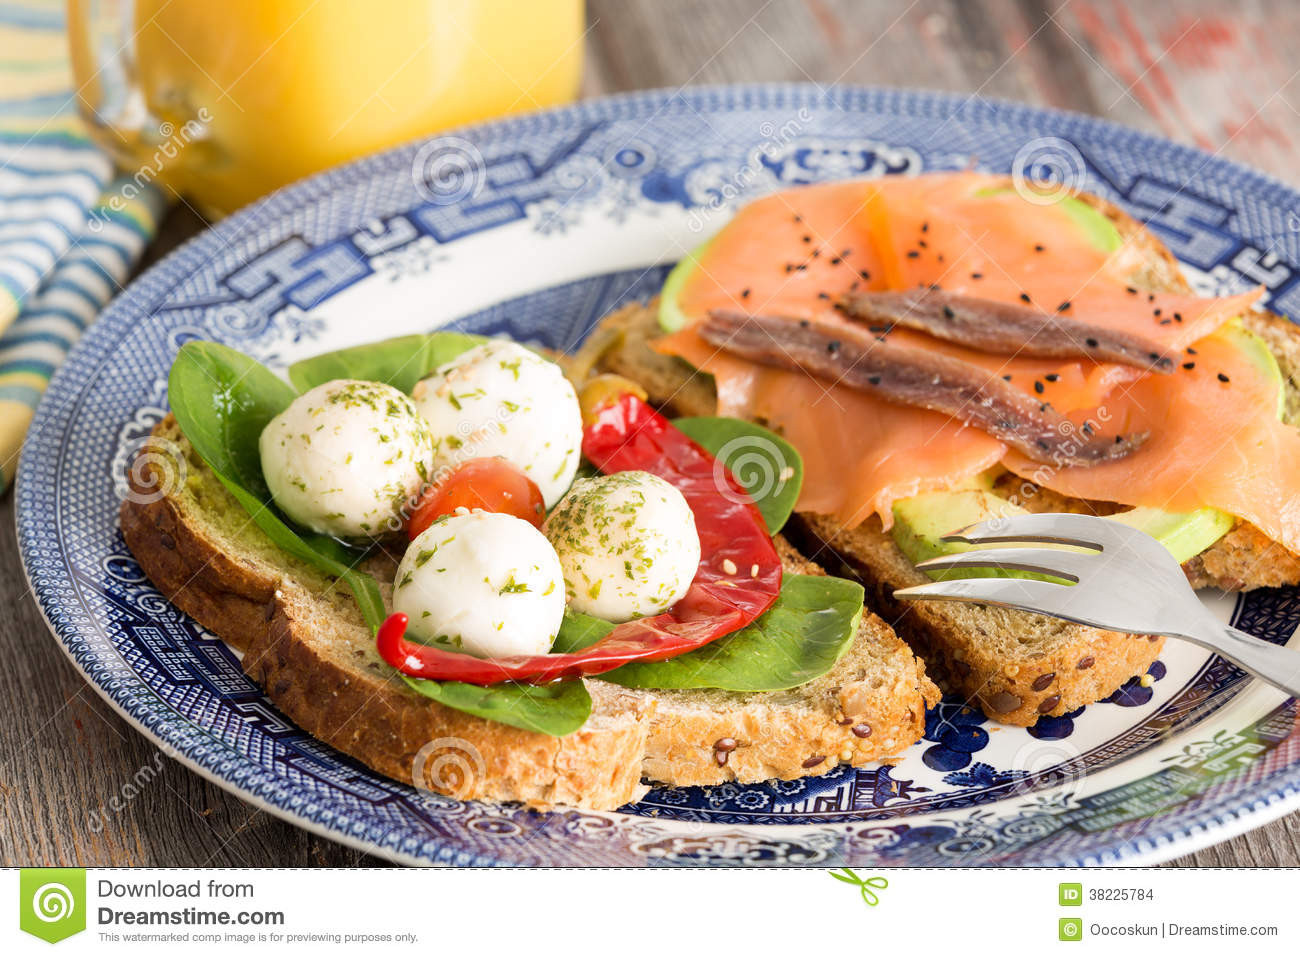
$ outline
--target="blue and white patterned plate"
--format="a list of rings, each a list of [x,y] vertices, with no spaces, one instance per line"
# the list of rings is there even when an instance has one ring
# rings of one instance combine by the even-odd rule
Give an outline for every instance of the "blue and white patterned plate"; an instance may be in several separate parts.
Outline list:
[[[20,550],[35,593],[65,651],[110,704],[179,760],[255,804],[322,835],[408,862],[572,864],[1057,864],[1155,862],[1231,836],[1300,806],[1300,741],[1296,704],[1217,659],[1174,641],[1156,666],[1106,701],[1026,730],[992,725],[976,712],[945,702],[928,717],[926,736],[895,765],[835,772],[801,781],[698,789],[659,789],[618,813],[534,811],[450,800],[378,776],[300,732],[271,706],[220,641],[170,606],[147,582],[124,546],[115,520],[126,468],[145,433],[166,411],[166,374],[178,345],[195,337],[224,340],[277,367],[327,348],[446,325],[571,348],[613,306],[654,295],[670,263],[723,223],[741,201],[772,189],[826,179],[966,168],[1028,172],[1103,195],[1151,224],[1206,292],[1263,282],[1274,309],[1300,316],[1300,195],[1269,178],[1199,152],[1080,116],[925,93],[797,86],[753,86],[642,93],[499,122],[390,152],[308,180],[228,219],[164,260],[123,294],[84,338],[50,386],[24,451],[17,489]],[[1300,622],[1300,594],[1291,588],[1211,601],[1222,617],[1275,642],[1287,642]]]

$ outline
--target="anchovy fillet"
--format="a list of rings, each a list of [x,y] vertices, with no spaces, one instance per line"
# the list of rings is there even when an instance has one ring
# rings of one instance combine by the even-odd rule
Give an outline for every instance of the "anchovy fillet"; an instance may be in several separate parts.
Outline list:
[[[1103,436],[1093,422],[1077,425],[1040,401],[977,365],[932,351],[897,344],[855,328],[714,310],[696,329],[705,340],[722,350],[761,364],[801,371],[816,377],[879,396],[891,402],[933,410],[984,431],[1035,461],[1059,466],[1091,466],[1127,456],[1146,439],[1147,433]]]
[[[1035,308],[923,287],[903,291],[865,292],[847,294],[840,302],[841,311],[847,317],[878,328],[904,326],[983,352],[1061,358],[1084,357],[1097,361],[1123,364],[1162,374],[1172,373],[1176,363],[1161,344],[1133,334],[1094,325],[1063,315],[1070,305],[1064,302],[1055,314]]]

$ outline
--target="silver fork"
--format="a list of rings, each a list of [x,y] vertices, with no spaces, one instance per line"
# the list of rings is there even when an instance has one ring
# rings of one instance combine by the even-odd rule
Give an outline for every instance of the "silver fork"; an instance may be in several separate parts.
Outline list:
[[[944,580],[894,591],[895,598],[915,600],[952,600],[996,605],[1038,613],[1111,631],[1169,636],[1185,639],[1224,656],[1255,676],[1300,699],[1300,653],[1267,642],[1219,622],[1197,598],[1178,563],[1158,541],[1139,530],[1095,516],[1064,514],[1038,514],[990,519],[947,536],[943,540],[978,545],[1015,542],[1077,546],[1090,551],[1075,551],[1043,547],[1001,547],[960,552],[924,561],[916,567],[926,571],[1001,568],[1044,573],[1075,584],[1065,584],[1031,579],[982,577]]]

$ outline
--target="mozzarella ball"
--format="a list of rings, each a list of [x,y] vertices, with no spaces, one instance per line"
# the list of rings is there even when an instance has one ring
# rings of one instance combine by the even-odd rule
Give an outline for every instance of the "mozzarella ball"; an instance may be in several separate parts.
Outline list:
[[[582,438],[581,414],[575,390],[558,365],[513,342],[493,340],[468,350],[417,384],[412,394],[434,437],[435,468],[441,471],[478,457],[501,456],[522,470],[540,488],[547,508],[555,504],[571,484],[579,463]]]
[[[408,632],[427,642],[442,642],[482,658],[548,653],[559,631],[565,610],[563,575],[557,555],[545,537],[532,524],[511,515],[479,511],[452,514],[439,519],[411,543],[397,569],[393,594],[393,610],[409,615]]]
[[[293,521],[313,531],[340,537],[374,537],[402,529],[407,503],[432,473],[433,450],[428,429],[411,400],[397,389],[382,383],[353,380],[335,380],[319,386],[298,397],[263,429],[259,442],[263,475],[276,504]]]
[[[627,471],[577,481],[548,517],[542,529],[557,552],[563,570],[567,600],[575,610],[616,622],[663,612],[685,596],[700,563],[700,545],[692,511],[681,493],[667,481],[643,471]]]

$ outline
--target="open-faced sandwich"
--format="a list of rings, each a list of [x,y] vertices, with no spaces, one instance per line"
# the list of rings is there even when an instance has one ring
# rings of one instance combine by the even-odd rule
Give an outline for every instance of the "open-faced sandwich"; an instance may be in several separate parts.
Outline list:
[[[798,777],[897,755],[918,739],[937,690],[912,652],[878,617],[864,611],[862,585],[826,575],[780,536],[802,486],[802,463],[790,445],[757,424],[711,417],[669,420],[645,403],[641,387],[617,376],[598,376],[575,387],[555,361],[513,342],[442,332],[381,342],[308,359],[289,368],[290,385],[242,353],[214,343],[192,341],[179,350],[168,381],[173,415],[159,425],[132,481],[143,494],[126,500],[120,514],[125,540],[152,581],[174,602],[243,653],[242,666],[288,716],[309,732],[383,773],[463,797],[615,808],[644,794],[643,779],[685,785]],[[451,774],[439,759],[442,748],[464,761]]]
[[[1300,340],[1288,322],[1251,309],[1259,293],[1217,299],[1194,296],[1159,240],[1119,211],[1087,196],[1047,199],[1022,182],[968,173],[825,184],[758,199],[673,271],[656,303],[629,305],[605,318],[576,357],[549,357],[512,342],[441,332],[360,346],[294,364],[287,383],[242,354],[214,343],[186,344],[168,381],[173,414],[154,431],[157,454],[131,477],[142,493],[122,505],[123,536],[148,576],[174,602],[243,653],[244,670],[302,728],[387,775],[410,781],[440,746],[474,750],[473,774],[425,783],[461,797],[612,808],[638,798],[648,781],[682,786],[797,777],[893,758],[919,739],[939,684],[1003,722],[1022,725],[1104,698],[1156,659],[1162,640],[1114,633],[999,608],[935,603],[899,608],[892,590],[927,580],[914,563],[957,548],[944,535],[988,517],[1025,511],[1090,510],[1147,530],[1182,561],[1194,585],[1239,589],[1300,581],[1300,441],[1293,425]]]

